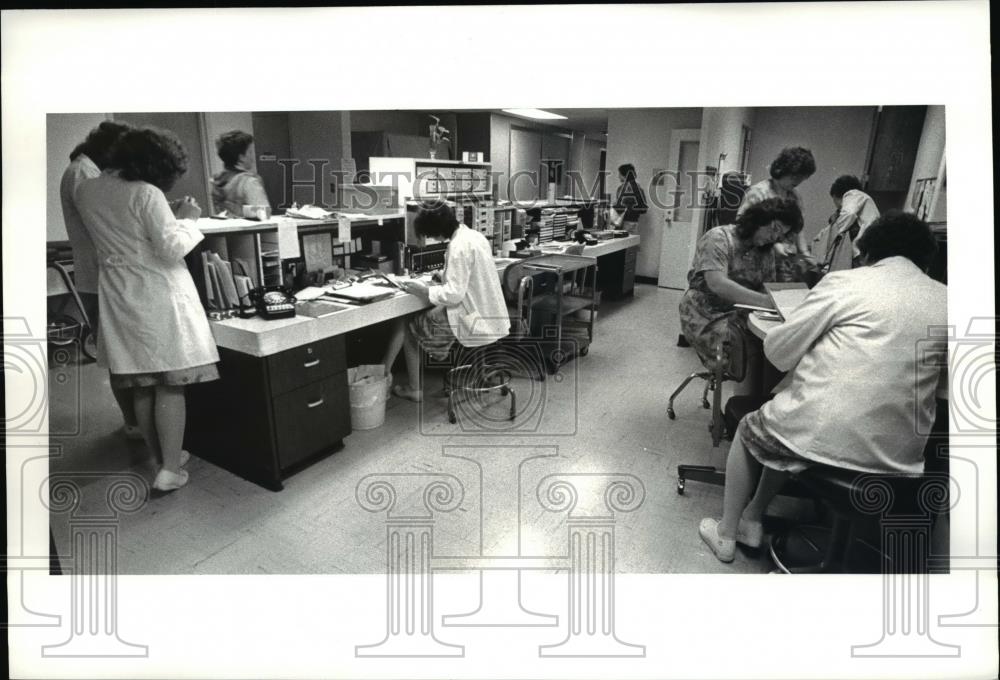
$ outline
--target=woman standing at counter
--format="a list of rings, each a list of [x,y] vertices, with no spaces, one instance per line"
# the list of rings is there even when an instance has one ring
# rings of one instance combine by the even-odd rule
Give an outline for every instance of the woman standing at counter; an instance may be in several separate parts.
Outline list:
[[[269,202],[262,179],[251,171],[253,167],[253,137],[245,132],[234,130],[220,136],[216,143],[218,155],[224,164],[225,169],[213,177],[212,199],[216,213],[224,209],[234,216],[243,217],[243,205],[268,206]]]
[[[802,200],[795,188],[815,173],[816,169],[815,160],[810,150],[800,147],[790,147],[782,150],[770,166],[769,171],[771,177],[750,187],[744,197],[737,214],[742,214],[748,207],[770,198],[776,198],[795,201],[801,213],[803,209]],[[797,270],[797,264],[805,265],[801,261],[804,257],[811,265],[815,264],[810,255],[803,232],[801,230],[775,245],[777,280],[787,282],[804,280],[804,273]]]
[[[99,265],[100,324],[98,363],[110,367],[112,387],[131,390],[138,425],[151,451],[162,464],[152,486],[158,492],[174,491],[187,483],[189,474],[182,468],[188,455],[181,450],[185,426],[185,384],[217,380],[218,352],[194,284],[183,258],[203,237],[195,225],[201,210],[192,199],[185,199],[173,213],[164,195],[187,170],[187,155],[174,134],[146,127],[125,132],[113,148],[108,172],[80,184],[76,196],[78,208],[96,247]]]
[[[98,177],[110,161],[110,153],[112,146],[123,133],[129,129],[129,125],[110,121],[103,121],[87,135],[85,140],[75,147],[70,156],[70,164],[64,172],[60,184],[60,196],[66,231],[72,247],[74,282],[92,328],[96,331],[99,323],[98,282],[98,262],[93,242],[76,206],[75,194],[78,187],[83,181]],[[121,432],[127,439],[142,439],[142,435],[136,423],[131,392],[112,387],[112,391],[122,413],[124,422]]]
[[[619,179],[622,183],[617,192],[615,201],[610,211],[609,220],[612,229],[624,229],[633,234],[638,233],[638,218],[648,210],[648,207],[645,195],[638,183],[634,165],[627,163],[618,167]]]

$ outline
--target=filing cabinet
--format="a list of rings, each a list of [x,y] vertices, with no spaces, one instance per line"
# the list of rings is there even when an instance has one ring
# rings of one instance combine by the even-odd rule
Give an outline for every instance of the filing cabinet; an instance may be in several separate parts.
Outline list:
[[[339,448],[351,431],[345,341],[344,336],[334,336],[265,357],[256,357],[220,347],[219,381],[188,386],[185,447],[195,455],[269,489],[280,490],[284,478],[316,459]]]
[[[638,247],[633,246],[611,254],[605,255],[600,258],[600,265],[598,272],[597,285],[604,299],[616,299],[633,294],[636,270]]]

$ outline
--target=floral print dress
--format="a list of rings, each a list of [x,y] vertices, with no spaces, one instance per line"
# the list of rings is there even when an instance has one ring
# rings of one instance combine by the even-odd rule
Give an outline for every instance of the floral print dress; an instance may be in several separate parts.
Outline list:
[[[764,284],[775,280],[775,258],[772,248],[759,248],[738,238],[734,224],[709,229],[699,240],[688,278],[689,287],[682,298],[679,308],[682,332],[695,349],[703,363],[710,368],[714,368],[716,349],[722,340],[741,340],[732,335],[746,333],[746,312],[737,309],[709,289],[704,276],[706,271],[721,271],[731,280],[746,288],[761,292]]]

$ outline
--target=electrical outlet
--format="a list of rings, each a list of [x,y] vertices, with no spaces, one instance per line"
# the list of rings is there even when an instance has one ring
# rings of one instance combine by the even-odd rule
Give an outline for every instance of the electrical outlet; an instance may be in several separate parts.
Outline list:
[[[674,208],[668,208],[664,210],[664,220],[667,222],[672,222],[674,218]]]

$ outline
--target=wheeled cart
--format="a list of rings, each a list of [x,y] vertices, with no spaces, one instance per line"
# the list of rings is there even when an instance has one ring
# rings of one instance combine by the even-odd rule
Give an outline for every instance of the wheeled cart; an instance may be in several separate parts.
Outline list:
[[[523,263],[524,268],[534,274],[541,274],[542,285],[536,284],[532,300],[533,336],[540,338],[545,351],[546,366],[551,374],[557,372],[560,366],[577,356],[585,356],[594,338],[594,322],[599,299],[597,288],[597,258],[577,255],[553,254],[530,258]]]

